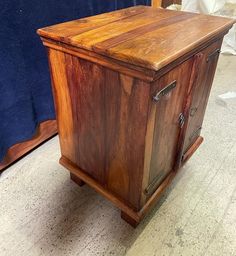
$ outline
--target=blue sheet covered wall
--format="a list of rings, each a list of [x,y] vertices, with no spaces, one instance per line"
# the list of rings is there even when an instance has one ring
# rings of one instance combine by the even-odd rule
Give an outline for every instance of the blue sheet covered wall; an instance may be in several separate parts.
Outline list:
[[[45,26],[80,18],[127,7],[134,5],[142,4],[146,5],[150,4],[150,0],[72,0],[68,1],[62,0],[49,0],[45,1],[31,0],[1,0],[0,3],[0,161],[2,160],[8,148],[16,143],[24,141],[32,137],[38,124],[43,121],[55,118],[46,53],[35,30]]]

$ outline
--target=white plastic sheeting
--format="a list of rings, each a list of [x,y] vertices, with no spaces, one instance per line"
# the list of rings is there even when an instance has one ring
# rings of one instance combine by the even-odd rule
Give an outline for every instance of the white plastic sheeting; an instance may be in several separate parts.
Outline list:
[[[225,107],[226,107],[233,110],[234,112],[236,109],[236,92],[232,91],[229,91],[225,93],[217,96],[216,101],[217,104],[222,106]]]
[[[236,18],[236,0],[182,0],[182,6],[181,10],[186,11],[202,13],[229,17]],[[222,52],[225,53],[236,55],[236,25],[233,26],[233,27],[225,37],[224,40],[222,47]]]

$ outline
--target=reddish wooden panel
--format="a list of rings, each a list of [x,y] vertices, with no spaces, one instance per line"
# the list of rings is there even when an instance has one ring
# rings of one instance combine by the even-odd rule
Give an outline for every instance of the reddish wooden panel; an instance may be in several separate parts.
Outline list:
[[[106,74],[106,143],[107,147],[106,154],[107,181],[109,189],[126,199],[134,208],[139,209],[140,207],[140,198],[142,187],[142,181],[144,160],[145,142],[146,126],[148,111],[148,104],[150,97],[149,91],[151,86],[146,83],[128,76],[120,75],[116,72],[108,70],[107,69]]]
[[[219,17],[193,13],[173,11],[145,6],[138,6],[127,9],[74,21],[64,23],[37,30],[42,37],[75,46],[78,50],[83,49],[93,52],[136,66],[157,71],[177,59],[212,39],[219,34],[223,34],[232,26],[235,21],[224,17]]]
[[[105,163],[105,97],[104,93],[105,83],[105,73],[103,67],[67,54],[65,55],[68,85],[71,102],[72,113],[73,117],[73,144],[76,155],[75,163],[82,169],[86,171],[89,175],[103,184],[105,183],[105,175],[104,171]]]
[[[66,72],[65,60],[65,56],[63,52],[52,50],[54,49],[49,49],[48,52],[49,62],[51,74],[51,80],[53,87],[53,92],[57,118],[59,138],[60,138],[60,146],[62,155],[68,157],[71,161],[75,162],[76,158],[75,148],[74,147],[72,133],[73,135],[73,119],[71,106],[71,102]]]
[[[179,123],[179,117],[181,113],[183,113],[186,94],[190,77],[193,60],[189,58],[189,60],[180,65],[169,72],[153,84],[152,95],[154,95],[164,88],[172,84],[176,81],[176,85],[169,93],[162,97],[156,102],[153,101],[152,108],[154,108],[155,115],[155,121],[153,129],[152,153],[150,162],[149,179],[146,189],[147,196],[150,196],[156,189],[169,172],[173,171],[176,158],[178,153],[177,150],[178,140],[181,127]]]
[[[54,52],[51,49],[49,56],[51,58],[52,70],[52,77],[56,86],[54,95],[56,99],[61,147],[62,155],[74,163],[102,185],[124,200],[132,207],[136,209],[140,209],[140,196],[142,188],[142,178],[144,158],[146,126],[148,111],[150,85],[144,82],[108,69],[93,63],[62,52]],[[63,77],[60,81],[56,80],[59,74]],[[60,65],[56,65],[57,61],[60,61]]]
[[[209,96],[214,76],[219,54],[219,51],[221,47],[222,40],[219,40],[208,47],[201,52],[201,59],[199,64],[200,70],[198,66],[197,77],[195,84],[191,93],[192,101],[190,108],[188,112],[188,121],[183,150],[184,154],[200,135],[201,130],[204,116]]]

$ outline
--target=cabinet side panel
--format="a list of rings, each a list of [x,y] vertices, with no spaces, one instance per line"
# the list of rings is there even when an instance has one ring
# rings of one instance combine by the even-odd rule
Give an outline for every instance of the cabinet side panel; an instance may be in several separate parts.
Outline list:
[[[106,162],[108,186],[107,188],[127,201],[128,204],[136,210],[140,210],[140,204],[142,185],[145,145],[145,137],[148,111],[149,93],[150,88],[149,84],[133,78],[107,69],[106,72],[106,141],[107,148],[106,153],[107,158]]]
[[[103,186],[111,193],[121,199],[128,205],[135,210],[139,210],[141,197],[144,162],[145,146],[145,139],[148,111],[150,84],[135,78],[120,73],[69,54],[53,50],[49,50],[49,56],[51,64],[51,70],[54,87],[54,93],[57,116],[59,127],[59,132],[62,155],[66,157]]]
[[[49,56],[54,92],[54,98],[56,109],[61,150],[62,155],[77,165],[93,178],[103,184],[104,182],[104,170],[105,164],[104,151],[105,147],[104,142],[104,83],[103,67],[97,65],[62,52],[50,49]]]
[[[74,147],[76,154],[75,164],[79,166],[83,170],[101,184],[105,184],[105,105],[104,90],[105,86],[104,69],[102,66],[93,63],[65,53],[67,80],[68,78],[68,86],[70,94],[73,119],[73,133],[70,135],[73,137]]]
[[[48,53],[49,63],[51,74],[51,79],[53,90],[54,100],[56,112],[57,121],[58,125],[58,131],[60,140],[61,154],[63,155],[75,163],[75,154],[73,138],[70,134],[73,134],[73,118],[71,105],[71,101],[67,78],[66,74],[65,63],[65,57],[64,53],[48,48]]]

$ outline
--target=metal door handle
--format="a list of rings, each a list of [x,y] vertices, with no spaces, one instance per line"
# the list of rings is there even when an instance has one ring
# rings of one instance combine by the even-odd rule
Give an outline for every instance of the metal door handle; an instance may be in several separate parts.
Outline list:
[[[176,87],[177,82],[176,80],[170,83],[170,84],[165,87],[154,96],[153,97],[153,101],[157,102],[161,99],[160,98],[166,95],[172,90]]]

